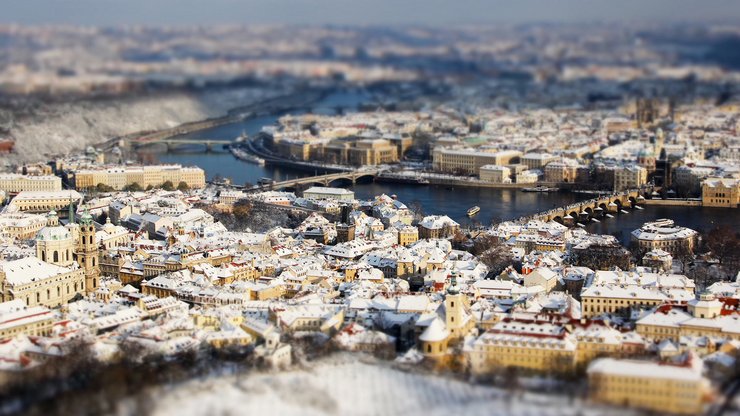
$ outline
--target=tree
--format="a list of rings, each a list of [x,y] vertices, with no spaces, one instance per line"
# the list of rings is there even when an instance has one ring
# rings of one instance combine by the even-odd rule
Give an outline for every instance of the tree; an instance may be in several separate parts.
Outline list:
[[[687,265],[693,262],[694,258],[694,255],[692,251],[689,247],[689,243],[684,241],[678,244],[675,248],[672,253],[674,260],[678,261],[681,265],[681,272],[684,273]]]
[[[183,192],[188,191],[190,188],[188,184],[184,181],[180,181],[178,184],[177,189]]]
[[[409,211],[413,214],[413,220],[416,224],[417,223],[422,220],[425,216],[424,210],[422,205],[420,201],[419,200],[415,200],[410,203],[408,207]]]
[[[140,192],[144,190],[144,188],[137,182],[135,182],[125,187],[124,188],[125,191],[134,192]]]
[[[240,218],[244,218],[248,217],[251,213],[253,209],[253,204],[248,200],[239,200],[234,203],[234,206],[232,211],[235,217]]]
[[[96,187],[96,190],[99,192],[111,192],[115,190],[110,186],[102,183],[98,183]]]
[[[502,242],[498,237],[489,235],[483,235],[476,239],[473,246],[473,254],[477,254],[479,260],[489,268],[489,275],[496,276],[502,273],[508,267],[512,264],[513,259],[513,255],[509,246]]]
[[[167,191],[173,191],[175,188],[174,189],[174,185],[170,180],[166,181],[162,184],[162,189],[163,189]]]
[[[154,186],[150,184],[146,187],[146,191],[150,191],[154,189]]]
[[[717,258],[720,264],[731,263],[735,263],[740,256],[740,234],[729,226],[717,226],[708,232],[704,238],[705,246],[710,250],[713,257]]]

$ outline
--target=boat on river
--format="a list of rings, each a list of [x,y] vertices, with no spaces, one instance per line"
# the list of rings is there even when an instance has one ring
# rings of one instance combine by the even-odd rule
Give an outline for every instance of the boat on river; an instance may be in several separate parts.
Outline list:
[[[532,187],[522,188],[523,193],[524,192],[555,192],[559,191],[559,188],[554,187],[538,186],[536,187]]]
[[[468,209],[467,214],[470,218],[471,217],[475,215],[480,212],[480,208],[479,206],[475,206]]]

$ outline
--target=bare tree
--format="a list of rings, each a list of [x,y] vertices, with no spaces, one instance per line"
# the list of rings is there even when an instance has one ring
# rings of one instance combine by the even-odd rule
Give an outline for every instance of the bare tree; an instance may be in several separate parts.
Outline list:
[[[740,257],[740,233],[728,226],[717,226],[707,233],[704,238],[705,245],[711,252],[713,257],[717,258],[720,264],[728,263],[733,264],[737,262]]]

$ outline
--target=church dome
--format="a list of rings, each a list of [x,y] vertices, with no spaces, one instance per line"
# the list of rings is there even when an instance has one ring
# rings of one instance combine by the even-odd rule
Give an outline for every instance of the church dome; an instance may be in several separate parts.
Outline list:
[[[60,226],[54,226],[50,227],[48,226],[41,229],[37,234],[36,239],[45,241],[58,240],[64,240],[73,238],[70,232],[66,227]]]

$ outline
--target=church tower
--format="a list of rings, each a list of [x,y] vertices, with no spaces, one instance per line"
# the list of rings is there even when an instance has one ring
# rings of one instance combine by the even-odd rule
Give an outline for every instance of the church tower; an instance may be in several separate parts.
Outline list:
[[[98,289],[100,269],[99,271],[98,257],[99,253],[95,229],[91,216],[86,209],[85,212],[80,216],[79,227],[80,232],[77,247],[76,259],[80,267],[84,269],[86,294],[93,293]]]
[[[465,296],[461,294],[457,282],[457,273],[453,270],[451,274],[451,280],[445,298],[445,307],[446,327],[450,334],[450,340],[460,339],[465,335],[464,330],[467,318],[464,307]]]

